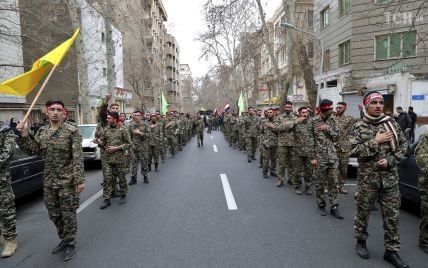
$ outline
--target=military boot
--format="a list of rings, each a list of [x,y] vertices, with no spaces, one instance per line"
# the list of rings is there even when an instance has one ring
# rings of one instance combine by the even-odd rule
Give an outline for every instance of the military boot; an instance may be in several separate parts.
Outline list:
[[[137,183],[137,178],[132,176],[130,181],[128,185],[133,185]]]
[[[56,254],[60,252],[65,249],[67,245],[63,239],[52,251],[52,254]]]
[[[4,258],[12,256],[15,253],[17,249],[17,244],[16,239],[13,239],[9,240],[5,240],[5,245],[3,250],[1,254],[1,257]]]
[[[296,187],[295,189],[295,193],[298,195],[302,195],[302,191],[301,191],[300,187]]]
[[[337,210],[337,206],[335,206],[331,208],[330,213],[332,216],[338,219],[343,219],[343,215],[342,217],[338,209]]]
[[[384,257],[383,255],[384,260],[390,263],[395,267],[400,268],[408,268],[409,266],[409,265],[404,263],[401,259],[397,252],[388,250],[385,250]]]
[[[155,172],[159,172],[158,165],[156,162],[155,167]]]
[[[267,172],[263,172],[263,178],[268,178]]]
[[[100,207],[100,209],[105,209],[111,205],[111,203],[110,199],[104,199],[103,203]]]
[[[313,195],[312,190],[310,186],[306,186],[305,189],[305,194],[308,195],[312,195],[312,193]]]
[[[75,257],[76,252],[75,251],[75,246],[73,245],[67,245],[65,249],[64,256],[63,255],[63,260],[66,261],[70,260]]]
[[[127,202],[126,195],[122,195],[119,201],[119,204],[125,204]]]
[[[369,253],[366,246],[366,241],[364,240],[357,240],[356,251],[358,256],[359,256],[364,259],[369,259]]]
[[[252,162],[252,159],[249,157],[248,156],[247,160],[249,163]]]
[[[147,183],[145,184],[149,183],[149,181],[147,175],[144,175],[144,183]]]
[[[149,164],[148,166],[148,170],[150,173],[151,169],[151,164]]]
[[[326,216],[327,213],[325,207],[319,207],[319,211],[321,216]]]
[[[282,178],[278,178],[276,187],[282,187],[284,185],[283,180]]]

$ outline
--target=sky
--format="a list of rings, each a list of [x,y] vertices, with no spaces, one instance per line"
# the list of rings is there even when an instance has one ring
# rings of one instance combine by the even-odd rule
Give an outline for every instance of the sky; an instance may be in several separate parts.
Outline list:
[[[204,31],[206,27],[202,14],[202,7],[206,0],[162,0],[164,6],[169,20],[166,23],[168,31],[170,34],[174,35],[180,48],[180,64],[189,64],[190,68],[192,72],[193,78],[199,77],[207,73],[212,62],[206,62],[204,59],[198,60],[202,53],[202,46],[199,42],[194,40],[198,34]],[[274,11],[280,4],[282,0],[269,0],[264,2],[266,6],[265,10],[268,18],[272,15]]]

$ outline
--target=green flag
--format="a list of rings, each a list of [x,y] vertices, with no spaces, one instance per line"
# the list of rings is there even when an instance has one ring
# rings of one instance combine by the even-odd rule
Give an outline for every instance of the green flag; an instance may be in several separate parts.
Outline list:
[[[242,92],[241,90],[240,96],[238,102],[239,113],[243,112],[244,110],[245,112],[245,103]]]
[[[161,101],[161,105],[160,110],[161,108],[161,113],[162,115],[166,115],[168,108],[168,104],[164,95],[162,91]]]

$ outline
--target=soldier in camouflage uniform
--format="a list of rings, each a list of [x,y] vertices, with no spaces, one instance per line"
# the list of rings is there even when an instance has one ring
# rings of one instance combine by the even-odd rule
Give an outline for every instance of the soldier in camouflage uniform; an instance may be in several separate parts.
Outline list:
[[[253,160],[256,160],[255,155],[257,148],[258,128],[259,120],[257,116],[256,118],[255,112],[253,107],[249,107],[248,110],[248,115],[245,120],[244,123],[244,133],[246,140],[247,161],[250,162]]]
[[[293,178],[295,178],[292,160],[294,137],[293,130],[295,123],[296,118],[293,112],[292,102],[286,101],[284,104],[284,113],[276,117],[275,124],[275,129],[278,134],[278,169],[277,186],[280,187],[283,185],[283,181],[285,177],[285,169],[287,165],[288,171],[288,183],[294,185],[295,190],[296,194],[301,194],[300,185],[299,181],[292,181]]]
[[[134,111],[134,121],[130,124],[129,128],[129,132],[131,137],[132,144],[131,149],[133,156],[131,167],[131,179],[128,185],[132,185],[137,183],[138,164],[140,163],[141,167],[141,173],[144,179],[144,183],[149,183],[148,177],[149,165],[151,166],[149,160],[149,145],[148,140],[150,136],[149,126],[146,122],[142,120],[143,113],[140,111]]]
[[[201,115],[199,113],[196,118],[196,129],[197,143],[198,147],[203,146],[204,130],[204,121]]]
[[[172,155],[172,158],[174,158],[177,150],[176,140],[178,129],[177,123],[174,119],[174,115],[172,113],[168,113],[167,115],[167,119],[165,127],[165,141],[167,145],[167,148],[169,148]]]
[[[230,146],[235,149],[237,148],[238,138],[238,128],[237,119],[237,115],[235,110],[232,110],[232,113],[229,119],[230,131]]]
[[[383,96],[377,92],[368,92],[364,98],[363,119],[355,123],[351,131],[350,141],[351,145],[351,154],[357,156],[359,165],[357,179],[357,192],[355,197],[357,209],[354,224],[354,235],[357,240],[356,250],[358,255],[365,259],[369,258],[369,253],[366,247],[368,221],[371,207],[377,196],[381,205],[382,216],[384,225],[384,243],[386,250],[384,255],[384,259],[392,264],[396,267],[408,267],[397,254],[400,248],[399,231],[399,219],[400,195],[398,182],[397,165],[402,159],[406,150],[407,144],[404,136],[400,129],[399,125],[390,117],[383,114],[384,103]]]
[[[245,125],[245,121],[247,116],[246,112],[242,112],[240,118],[239,116],[237,120],[238,130],[238,146],[240,151],[245,150],[246,146],[246,140]]]
[[[299,120],[297,120],[293,130],[294,135],[294,139],[292,159],[295,170],[294,174],[295,178],[293,180],[294,182],[302,180],[300,178],[302,171],[304,175],[305,189],[305,193],[310,196],[312,193],[310,188],[312,184],[312,168],[310,160],[311,153],[314,148],[313,139],[313,135],[310,123],[309,113],[305,106],[298,109],[299,115]]]
[[[267,174],[270,166],[270,176],[276,176],[277,152],[278,136],[274,128],[275,128],[274,123],[275,117],[273,108],[269,108],[267,111],[267,120],[263,123],[262,128],[262,139],[261,143],[263,155],[263,177],[266,178],[269,176]]]
[[[85,175],[83,161],[83,154],[81,144],[82,139],[76,127],[62,122],[64,110],[64,105],[62,101],[56,100],[46,102],[47,113],[49,121],[49,125],[40,128],[33,140],[28,134],[28,131],[25,127],[22,121],[17,128],[21,133],[23,137],[18,138],[17,142],[21,150],[31,155],[37,154],[41,154],[45,161],[44,174],[44,200],[48,211],[49,217],[55,225],[61,242],[51,253],[57,253],[64,250],[64,261],[72,259],[75,255],[76,235],[77,231],[76,210],[79,205],[79,194],[85,189]]]
[[[164,163],[167,149],[167,145],[164,139],[165,135],[165,131],[166,121],[159,112],[156,112],[156,119],[160,127],[161,131],[162,139],[159,143],[159,148],[160,156],[162,163]]]
[[[5,240],[5,246],[1,254],[3,258],[12,256],[15,252],[17,248],[17,243],[16,238],[17,234],[16,229],[16,220],[15,197],[11,185],[10,161],[14,153],[16,143],[15,142],[15,135],[12,129],[4,122],[0,121],[0,236],[3,236]]]
[[[212,132],[213,124],[212,115],[208,115],[207,118],[207,124],[208,130],[207,128],[207,133],[211,133]]]
[[[160,124],[157,122],[156,118],[156,114],[151,114],[150,120],[149,129],[150,136],[148,140],[148,145],[149,153],[148,162],[151,167],[152,162],[153,163],[155,164],[155,172],[158,172],[160,147],[160,143],[163,139],[163,136]]]
[[[311,130],[313,133],[314,150],[311,156],[311,163],[314,168],[314,177],[315,183],[317,204],[321,215],[326,216],[324,189],[325,185],[330,185],[329,200],[331,205],[330,214],[339,219],[343,219],[337,208],[339,204],[337,183],[338,177],[338,159],[334,145],[338,135],[338,128],[333,118],[331,117],[333,109],[333,102],[324,98],[320,103],[320,114],[314,117],[311,121]]]
[[[421,216],[420,225],[419,246],[423,252],[428,253],[428,131],[421,134],[419,139],[419,143],[416,149],[415,153],[417,164],[420,169],[419,178],[419,186],[421,202]]]
[[[344,185],[347,178],[347,172],[349,160],[350,150],[349,136],[352,126],[356,121],[353,117],[344,115],[347,106],[345,102],[338,102],[336,108],[336,114],[334,118],[339,129],[339,134],[338,139],[336,143],[336,150],[339,160],[339,177],[338,184],[340,193],[347,194],[347,190]]]

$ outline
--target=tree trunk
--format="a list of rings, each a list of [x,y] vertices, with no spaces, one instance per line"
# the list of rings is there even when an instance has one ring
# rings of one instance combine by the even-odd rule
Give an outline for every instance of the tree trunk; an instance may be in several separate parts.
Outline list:
[[[108,91],[113,90],[116,86],[116,72],[114,66],[115,66],[114,59],[114,52],[113,35],[113,31],[111,22],[112,18],[112,13],[111,11],[112,7],[110,1],[105,1],[103,5],[103,9],[105,24],[105,37],[106,51],[107,73],[107,83]]]
[[[309,105],[314,109],[316,106],[317,90],[317,86],[315,81],[314,78],[312,65],[310,63],[309,58],[308,58],[306,49],[301,40],[298,44],[299,50],[299,62],[301,70],[302,71],[309,102]]]

